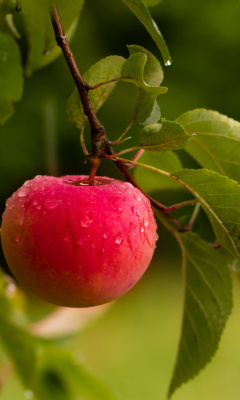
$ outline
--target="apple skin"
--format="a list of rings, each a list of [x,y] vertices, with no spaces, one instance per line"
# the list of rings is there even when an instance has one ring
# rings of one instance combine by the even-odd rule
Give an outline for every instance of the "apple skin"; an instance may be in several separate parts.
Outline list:
[[[2,220],[1,237],[3,250],[8,266],[19,283],[31,294],[43,300],[60,306],[71,307],[89,307],[109,302],[123,295],[138,281],[147,268],[152,258],[156,241],[156,224],[149,200],[137,189],[129,183],[105,177],[96,177],[93,184],[87,184],[87,176],[72,176],[56,177],[39,175],[30,181],[26,181],[7,201]]]

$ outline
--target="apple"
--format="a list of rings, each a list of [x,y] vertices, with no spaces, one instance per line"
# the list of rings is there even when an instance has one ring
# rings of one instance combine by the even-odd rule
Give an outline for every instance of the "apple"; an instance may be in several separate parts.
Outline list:
[[[156,224],[149,200],[136,188],[129,183],[105,177],[95,177],[94,182],[88,185],[87,176],[72,176],[56,177],[40,175],[22,185],[7,201],[2,220],[1,238],[4,255],[10,269],[20,285],[33,295],[43,300],[60,306],[73,307],[89,307],[109,302],[123,295],[138,281],[148,267],[154,253],[156,238]]]

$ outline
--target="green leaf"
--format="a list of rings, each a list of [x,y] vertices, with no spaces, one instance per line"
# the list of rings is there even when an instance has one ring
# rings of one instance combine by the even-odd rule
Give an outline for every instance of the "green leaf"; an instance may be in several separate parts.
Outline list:
[[[220,338],[232,308],[232,286],[230,272],[228,266],[228,256],[224,250],[216,250],[194,233],[188,232],[180,235],[180,239],[184,253],[184,310],[181,336],[176,364],[169,390],[169,397],[183,383],[194,377],[211,359],[217,350]]]
[[[122,66],[125,61],[124,57],[116,56],[109,56],[95,63],[84,75],[83,78],[90,86],[94,86],[100,83],[105,82],[111,81],[119,78],[121,74],[121,70]],[[77,89],[76,87],[68,101],[67,107],[67,111],[70,122],[72,123],[80,129],[87,120],[87,118],[83,111],[83,109]],[[93,108],[95,112],[103,105],[109,95],[116,85],[118,83],[115,81],[99,86],[98,88],[89,91],[89,98],[91,102]]]
[[[29,43],[29,48],[26,69],[26,75],[30,76],[35,70],[53,61],[57,56],[61,54],[61,50],[57,48],[53,29],[49,15],[49,0],[43,0],[40,2],[34,2],[31,0],[22,0],[22,13],[24,17],[24,21]],[[70,0],[67,2],[64,0],[57,0],[56,2],[64,30],[69,40],[76,25],[76,21],[81,11],[84,1],[85,0]]]
[[[134,178],[144,192],[149,193],[167,189],[179,189],[179,185],[181,187],[176,181],[172,180],[167,177],[154,173],[148,169],[135,166],[134,171]],[[173,173],[183,169],[182,165],[178,157],[174,152],[170,151],[159,153],[148,152],[144,151],[142,155],[140,156],[139,161],[144,164],[149,165],[162,170]]]
[[[199,200],[211,223],[219,243],[227,250],[235,256],[239,257],[240,245],[240,185],[233,181],[215,172],[202,169],[197,170],[185,170],[175,173],[174,175],[179,183],[181,183]]]
[[[13,102],[20,100],[23,90],[23,81],[21,61],[20,52],[18,47],[12,35],[6,32],[0,32],[0,123],[3,124],[10,117],[14,110],[13,107]]]
[[[160,110],[157,101],[156,102],[157,95],[150,93],[146,90],[139,88],[137,97],[136,106],[132,123],[143,123],[147,124],[154,123],[158,122],[160,118]],[[163,79],[163,71],[161,65],[157,59],[152,53],[140,46],[132,45],[127,47],[131,56],[132,55],[138,53],[142,53],[147,55],[147,60],[143,72],[143,80],[147,85],[156,87],[160,85]]]
[[[146,125],[140,132],[140,147],[146,150],[151,151],[160,152],[170,150],[177,150],[183,148],[186,144],[190,137],[185,131],[182,126],[178,123],[162,119],[160,124],[154,124]]]
[[[155,22],[152,18],[146,6],[143,1],[139,0],[122,0],[125,4],[133,13],[145,27],[157,45],[163,57],[165,65],[170,65],[171,63],[171,58],[168,49],[160,31],[156,23]]]
[[[131,55],[125,62],[122,67],[121,76],[124,80],[128,81],[145,90],[147,93],[156,95],[166,93],[167,89],[166,87],[158,86],[154,86],[146,82],[144,78],[145,69],[149,68],[149,63],[147,66],[148,55],[145,53],[136,53]]]
[[[230,178],[240,182],[240,123],[215,111],[201,109],[197,109],[183,114],[177,120],[185,129],[189,133],[196,133],[196,136],[188,144],[185,149],[202,167],[215,171]]]
[[[59,348],[47,347],[43,352],[40,361],[40,365],[38,373],[38,380],[36,384],[36,391],[40,397],[45,400],[71,400],[75,399],[94,400],[116,400],[116,398],[107,387],[91,375],[82,367],[76,363],[69,352]]]
[[[8,282],[4,280],[1,273],[0,303],[0,338],[6,350],[13,362],[18,373],[26,387],[31,385],[36,364],[36,343],[34,337],[29,332],[28,328],[29,328],[26,316],[20,309],[18,309],[11,298],[8,294]]]

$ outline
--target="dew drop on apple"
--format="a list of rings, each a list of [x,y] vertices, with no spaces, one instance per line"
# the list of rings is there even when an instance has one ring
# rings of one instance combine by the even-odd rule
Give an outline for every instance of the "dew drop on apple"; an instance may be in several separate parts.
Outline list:
[[[15,242],[18,243],[20,243],[20,234],[18,233],[15,238]]]
[[[103,238],[106,239],[108,238],[108,234],[105,230],[103,233]]]
[[[139,216],[140,214],[139,210],[135,208],[134,208],[132,205],[131,210],[136,216]]]
[[[147,220],[144,221],[144,226],[147,227],[149,226],[149,221]]]
[[[19,225],[21,225],[22,226],[24,222],[24,213],[22,213],[19,218],[18,221]]]
[[[24,187],[24,186],[20,188],[17,193],[18,197],[21,198],[25,197],[30,193],[30,189],[28,187]]]
[[[60,201],[57,199],[46,199],[44,202],[44,207],[49,210],[51,210],[55,209],[60,205]]]
[[[142,200],[142,198],[139,194],[135,193],[134,194],[134,198],[139,202],[143,201]]]
[[[118,234],[115,239],[115,243],[119,245],[123,242],[123,236],[119,234]]]
[[[140,231],[142,234],[145,230],[143,226],[140,227]]]
[[[92,217],[89,216],[89,215],[85,215],[81,217],[80,222],[82,227],[86,228],[90,227],[93,223],[93,221]]]
[[[124,185],[128,187],[129,188],[130,187],[131,188],[134,186],[129,182],[125,182]]]

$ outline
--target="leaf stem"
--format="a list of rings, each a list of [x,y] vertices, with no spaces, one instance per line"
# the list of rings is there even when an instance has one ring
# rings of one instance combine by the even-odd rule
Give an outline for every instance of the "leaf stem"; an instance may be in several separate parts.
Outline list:
[[[195,206],[193,213],[189,222],[187,226],[189,230],[191,230],[193,226],[198,215],[201,208],[201,205],[198,201],[197,204]]]
[[[172,205],[173,206],[166,207],[166,210],[169,212],[171,212],[183,207],[190,205],[192,205],[198,202],[198,200],[196,199],[191,199],[189,200],[183,201],[183,202]]]

